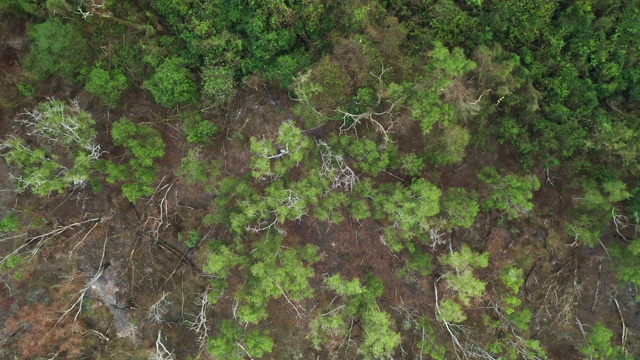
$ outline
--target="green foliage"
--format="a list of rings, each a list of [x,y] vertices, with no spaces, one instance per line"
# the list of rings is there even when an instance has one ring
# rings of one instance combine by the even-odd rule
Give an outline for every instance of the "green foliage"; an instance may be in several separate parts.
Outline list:
[[[491,88],[498,97],[506,96],[516,91],[523,84],[523,79],[519,77],[517,71],[520,66],[520,60],[518,56],[505,50],[497,42],[489,46],[482,45],[475,49],[473,56],[474,60],[478,65],[477,73],[480,83],[486,88]]]
[[[87,78],[87,82],[85,86],[88,92],[97,97],[109,108],[115,108],[118,104],[123,92],[129,87],[129,81],[125,75],[118,69],[110,71],[104,69],[99,65],[94,67],[93,67]]]
[[[35,79],[39,81],[55,75],[59,75],[72,80],[87,66],[88,50],[88,45],[79,28],[73,24],[64,23],[59,17],[52,17],[45,22],[33,26],[29,32],[29,35],[33,42],[30,52],[25,61],[25,65]]]
[[[428,55],[429,59],[422,72],[413,82],[407,82],[401,85],[393,83],[389,85],[387,91],[392,99],[408,104],[411,109],[411,115],[414,120],[418,121],[424,135],[429,134],[437,123],[446,126],[453,122],[455,118],[455,108],[450,104],[442,101],[441,95],[449,91],[451,86],[456,78],[475,69],[477,65],[472,61],[467,59],[461,47],[450,51],[439,42],[434,42],[433,48]],[[449,129],[448,140],[444,137],[442,141],[456,151],[454,158],[448,158],[448,154],[444,152],[440,153],[440,160],[443,164],[461,157],[460,153],[468,142],[468,136],[463,128],[457,127]]]
[[[630,355],[626,354],[625,350],[619,345],[612,344],[613,332],[605,326],[599,323],[593,326],[590,332],[586,334],[586,338],[587,344],[581,347],[580,348],[580,353],[585,356],[591,359],[629,360],[634,358]]]
[[[157,165],[154,164],[155,160],[164,156],[165,144],[159,132],[148,125],[142,124],[137,124],[126,118],[122,118],[112,124],[111,134],[114,144],[118,146],[123,146],[130,158],[127,166],[114,164],[109,162],[105,165],[108,174],[107,181],[111,183],[126,181],[122,186],[123,195],[130,201],[134,202],[138,199],[152,194],[155,189],[151,186],[155,180],[157,168]]]
[[[15,269],[18,265],[22,263],[24,259],[20,256],[15,254],[10,254],[7,258],[3,265],[7,269]]]
[[[194,111],[186,111],[180,114],[180,117],[182,121],[183,129],[187,135],[187,142],[194,143],[201,145],[209,145],[213,142],[211,138],[218,132],[218,127],[209,121],[202,118],[201,113]]]
[[[324,221],[329,221],[332,223],[338,224],[344,220],[344,216],[342,214],[342,210],[346,205],[348,201],[348,198],[346,194],[342,192],[330,191],[323,196],[322,198],[318,200],[318,205],[314,209],[313,215],[316,219]]]
[[[467,317],[460,305],[452,299],[447,298],[442,300],[438,307],[438,320],[442,322],[451,323],[461,323],[465,321]]]
[[[534,3],[520,0],[505,0],[507,1],[492,2],[488,8],[490,16],[485,17],[483,22],[491,28],[500,42],[513,48],[521,46],[527,46],[535,42],[547,31],[549,31],[552,17],[558,5],[556,1],[545,0]]]
[[[268,336],[266,331],[259,331],[255,330],[251,331],[246,330],[246,327],[240,327],[229,321],[223,320],[220,325],[218,334],[209,339],[207,347],[208,352],[220,359],[239,360],[245,359],[246,354],[252,358],[262,358],[265,354],[272,351],[274,344],[273,340]]]
[[[311,148],[313,143],[306,135],[302,134],[301,130],[291,122],[285,122],[280,125],[278,136],[275,142],[275,148],[272,140],[266,138],[260,139],[253,137],[250,139],[252,156],[251,160],[252,174],[254,178],[273,177],[278,177],[282,176],[288,171],[302,162]]]
[[[600,184],[589,179],[580,179],[583,195],[578,200],[571,217],[565,227],[565,232],[569,235],[573,236],[576,240],[588,246],[592,247],[599,243],[599,238],[602,232],[609,226],[612,216],[616,216],[616,203],[630,198],[631,194],[627,189],[626,184],[618,179],[612,179],[604,181]]]
[[[16,214],[12,212],[8,214],[0,220],[0,232],[9,233],[7,232],[12,232],[18,229],[19,223],[18,218]]]
[[[508,315],[509,320],[518,328],[522,331],[528,330],[531,321],[532,313],[529,309],[525,308],[520,311],[515,311]]]
[[[382,171],[386,170],[391,160],[395,155],[398,150],[391,144],[379,145],[370,140],[353,138],[346,136],[340,137],[340,146],[346,150],[346,153],[355,158],[355,166],[371,176],[375,177]]]
[[[338,294],[345,301],[343,305],[313,319],[310,324],[311,332],[308,337],[316,349],[320,350],[320,344],[325,343],[333,338],[346,336],[350,332],[349,324],[356,319],[362,320],[363,339],[358,351],[366,359],[387,359],[392,355],[394,350],[400,343],[400,334],[392,330],[392,321],[390,315],[379,309],[376,300],[383,292],[383,286],[381,280],[369,274],[363,285],[359,279],[346,280],[338,273],[324,280],[327,286]]]
[[[210,193],[214,192],[215,188],[215,180],[219,178],[220,174],[219,165],[215,160],[208,163],[201,159],[201,153],[196,149],[190,149],[187,154],[182,160],[180,167],[178,169],[178,174],[187,184],[194,185],[200,185],[204,186],[205,190]]]
[[[26,128],[29,135],[36,136],[41,140],[28,145],[20,138],[9,139],[0,144],[0,148],[8,150],[3,156],[9,165],[14,165],[18,168],[20,175],[14,175],[19,191],[29,190],[38,195],[48,195],[53,192],[61,192],[70,187],[76,188],[86,184],[94,170],[93,164],[100,155],[100,147],[95,142],[94,121],[89,113],[81,110],[76,101],[68,105],[56,100],[50,100],[40,104],[33,111],[25,113],[26,117],[22,122]]]
[[[468,12],[461,9],[454,1],[448,0],[438,1],[433,8],[431,17],[429,24],[437,40],[449,46],[458,45],[465,43],[478,25],[478,19],[471,16]],[[468,4],[476,6],[483,0],[467,0]]]
[[[20,95],[27,97],[33,97],[36,93],[36,88],[31,83],[23,81],[22,81],[17,85]]]
[[[622,281],[629,282],[636,285],[640,285],[640,267],[637,265],[640,258],[640,239],[633,239],[626,248],[620,245],[613,247],[611,252],[614,259],[615,276]],[[636,301],[640,301],[640,295],[636,295]]]
[[[539,180],[534,176],[522,177],[512,174],[502,177],[496,169],[492,167],[485,167],[477,176],[481,180],[490,186],[490,192],[483,205],[484,210],[490,210],[495,209],[505,214],[508,219],[515,219],[522,213],[526,213],[532,210],[534,205],[531,201],[534,191],[538,190],[540,186]]]
[[[419,273],[421,276],[428,277],[432,270],[432,256],[426,252],[414,251],[409,254],[409,260],[407,261],[406,268],[398,271],[398,275],[402,277],[412,274]]]
[[[508,266],[503,269],[500,278],[504,285],[509,289],[510,289],[513,294],[518,294],[521,288],[524,284],[523,272],[522,269],[512,266]]]
[[[438,342],[433,326],[429,322],[429,321],[426,317],[422,317],[418,319],[417,324],[418,329],[423,335],[423,340],[418,343],[416,347],[420,348],[421,353],[429,355],[432,359],[437,360],[444,360],[446,353],[446,348],[442,344]]]
[[[294,92],[298,99],[304,104],[312,108],[319,110],[327,109],[332,110],[338,109],[354,92],[352,79],[343,67],[337,62],[328,57],[325,57],[312,66],[309,71],[298,76],[294,82]]]
[[[42,12],[38,4],[38,0],[0,0],[0,14],[12,12],[15,14],[19,14],[21,15],[25,14],[36,15],[40,15]]]
[[[403,173],[409,176],[416,176],[420,174],[424,170],[425,166],[423,159],[417,155],[413,153],[408,154],[403,156],[401,160],[402,164],[401,171],[402,169]]]
[[[376,217],[380,219],[386,219],[387,223],[394,225],[387,228],[385,241],[392,250],[399,251],[403,247],[400,240],[409,240],[415,237],[424,240],[432,226],[433,219],[440,211],[440,190],[433,184],[422,178],[414,180],[410,186],[405,186],[399,183],[383,185],[371,193],[373,207],[376,211]]]
[[[474,277],[473,271],[480,268],[484,268],[488,266],[488,253],[474,253],[467,245],[463,245],[460,251],[442,255],[439,259],[440,264],[445,267],[449,268],[449,271],[442,276],[447,288],[455,292],[459,301],[466,306],[470,305],[471,300],[482,296],[485,289],[486,283]]]
[[[197,230],[193,229],[187,232],[185,237],[180,232],[178,235],[178,240],[180,241],[184,241],[188,248],[192,249],[196,247],[196,246],[200,240],[200,238]]]
[[[454,187],[449,189],[445,195],[441,199],[443,211],[449,219],[449,223],[451,227],[458,227],[469,228],[472,226],[476,219],[479,209],[478,197],[476,193],[462,188]]]
[[[436,165],[441,166],[453,164],[461,162],[465,155],[465,149],[470,140],[470,136],[469,131],[465,128],[456,124],[451,124],[445,126],[441,133],[436,134],[436,138],[434,142],[434,146],[431,150],[429,156]]]
[[[204,271],[222,280],[227,279],[231,274],[231,270],[239,267],[240,271],[233,271],[244,279],[245,286],[235,295],[238,303],[237,316],[241,322],[247,324],[254,324],[268,317],[266,309],[269,301],[284,295],[291,301],[297,302],[312,296],[313,292],[308,282],[313,275],[313,269],[303,264],[313,264],[319,259],[317,255],[317,248],[311,245],[307,245],[303,247],[291,247],[286,249],[282,247],[283,236],[266,237],[253,245],[253,251],[247,252],[241,247],[234,249],[224,245],[218,246],[210,252]]]
[[[222,104],[229,102],[234,98],[236,91],[236,83],[234,77],[234,72],[232,68],[228,66],[207,66],[202,69],[202,75],[201,73],[203,86],[202,93],[207,97],[213,100],[215,103]]]
[[[143,87],[151,92],[156,102],[161,105],[170,108],[175,106],[197,101],[198,91],[194,78],[189,69],[185,65],[185,61],[176,56],[165,59],[157,68],[153,76],[143,83]]]

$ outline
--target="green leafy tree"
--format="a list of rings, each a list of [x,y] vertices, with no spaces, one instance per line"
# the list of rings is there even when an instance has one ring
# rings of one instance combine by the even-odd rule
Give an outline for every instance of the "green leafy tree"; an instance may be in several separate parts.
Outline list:
[[[469,306],[471,300],[480,297],[485,291],[486,283],[474,277],[473,270],[488,267],[488,253],[474,253],[467,245],[463,245],[460,251],[442,255],[439,259],[440,264],[450,270],[442,276],[447,288],[455,292],[459,301],[466,306]]]
[[[267,306],[270,300],[285,296],[289,301],[297,302],[312,296],[313,292],[308,282],[313,275],[313,268],[304,265],[314,263],[318,260],[317,248],[311,245],[282,249],[283,236],[266,236],[260,241],[254,244],[252,251],[248,252],[242,246],[217,246],[210,254],[203,270],[225,282],[232,274],[232,270],[243,278],[245,284],[236,295],[236,300],[239,304],[236,312],[240,321],[246,324],[254,324],[268,317]]]
[[[157,67],[154,75],[143,83],[143,87],[149,90],[153,95],[157,103],[169,108],[187,103],[194,102],[198,96],[198,90],[194,78],[189,69],[185,66],[185,62],[180,58],[175,56],[166,59]]]
[[[540,186],[539,180],[534,176],[522,177],[512,174],[501,177],[498,170],[492,167],[486,167],[477,175],[479,179],[488,184],[490,188],[490,192],[483,205],[484,209],[488,210],[495,209],[505,214],[508,219],[516,219],[521,213],[526,213],[532,210],[534,205],[531,201],[534,191],[538,190]]]
[[[301,131],[297,126],[291,122],[284,122],[280,126],[277,138],[275,139],[275,143],[270,139],[265,138],[261,139],[254,137],[250,138],[252,155],[251,161],[252,173],[254,178],[272,177],[275,178],[283,176],[287,171],[300,164],[305,158],[312,146],[312,141],[305,135]]]
[[[0,144],[1,148],[6,150],[4,157],[8,164],[17,166],[19,174],[13,175],[20,191],[30,190],[39,195],[47,195],[53,192],[61,192],[66,189],[79,187],[85,185],[89,180],[94,170],[94,164],[101,154],[100,147],[95,141],[96,131],[92,128],[95,122],[90,114],[80,109],[78,103],[74,101],[68,104],[52,99],[38,105],[36,109],[26,112],[24,118],[18,121],[23,124],[27,130],[27,134],[38,140],[32,144],[28,144],[20,138],[9,139]]]
[[[451,52],[439,42],[434,42],[432,50],[428,53],[429,60],[423,70],[422,75],[418,77],[414,83],[406,83],[402,85],[392,84],[388,88],[392,98],[400,100],[404,98],[411,108],[411,117],[418,122],[424,134],[429,134],[435,124],[439,122],[446,126],[455,119],[455,110],[452,105],[442,101],[440,95],[452,85],[454,79],[476,68],[476,64],[466,58],[461,48],[455,48]]]
[[[622,346],[612,344],[613,332],[605,326],[599,323],[593,326],[590,332],[586,334],[586,345],[580,347],[581,354],[591,359],[629,360],[633,359],[633,356],[627,354]]]
[[[218,132],[218,127],[211,122],[203,118],[199,112],[193,111],[187,111],[180,114],[180,117],[182,121],[183,129],[187,135],[187,142],[194,143],[201,145],[209,145],[213,142],[211,138]]]
[[[115,108],[118,104],[123,92],[129,87],[129,81],[125,75],[119,70],[108,71],[99,66],[97,66],[92,68],[92,69],[88,76],[86,85],[85,86],[88,92],[97,97],[106,105],[110,108]]]
[[[359,279],[345,280],[338,273],[324,280],[328,287],[335,292],[343,299],[345,304],[313,319],[310,324],[311,332],[308,337],[317,349],[321,349],[321,344],[329,342],[333,337],[344,337],[348,335],[350,330],[350,323],[356,319],[361,319],[362,323],[363,337],[362,343],[358,350],[359,354],[365,359],[388,359],[400,343],[400,334],[394,331],[391,317],[387,313],[380,310],[376,300],[382,293],[384,289],[381,281],[372,275],[368,276],[363,285]]]
[[[442,131],[435,134],[434,146],[430,151],[429,156],[436,165],[440,166],[454,164],[458,163],[463,160],[465,153],[465,149],[470,140],[470,132],[465,128],[456,124],[449,124],[442,129]]]
[[[17,230],[19,223],[18,218],[15,213],[12,212],[3,217],[0,221],[0,232],[8,233]]]
[[[254,358],[262,358],[265,354],[272,351],[274,344],[273,340],[268,336],[266,331],[253,330],[249,331],[244,327],[240,327],[233,323],[227,320],[222,320],[218,333],[209,339],[207,347],[208,352],[220,359],[239,360],[243,360],[247,356]]]
[[[640,266],[637,265],[640,258],[640,239],[633,239],[628,246],[624,247],[620,245],[614,246],[611,253],[614,259],[614,266],[616,277],[622,281],[629,282],[636,285],[640,285]],[[636,295],[636,301],[640,301],[640,295]]]
[[[344,149],[346,153],[355,158],[355,167],[374,177],[379,175],[380,172],[386,170],[390,163],[397,153],[397,149],[393,144],[379,145],[373,141],[366,139],[359,139],[346,136],[339,137],[340,143],[340,147]]]
[[[69,23],[64,23],[59,17],[52,17],[45,22],[36,25],[30,30],[29,34],[33,42],[30,52],[25,61],[26,67],[38,81],[54,75],[59,75],[72,80],[87,66],[88,50],[89,48],[86,40],[76,25]]]
[[[158,168],[154,161],[164,156],[165,144],[159,132],[148,125],[142,124],[137,124],[126,118],[122,118],[114,123],[110,132],[115,145],[124,147],[129,157],[128,166],[109,162],[104,163],[103,167],[107,172],[107,179],[108,183],[123,182],[122,189],[123,194],[129,201],[134,202],[138,199],[152,194],[155,189],[151,186],[155,180],[156,174]]]
[[[233,99],[236,92],[236,83],[234,77],[234,69],[228,66],[205,66],[202,71],[202,77],[203,87],[202,91],[205,96],[212,99],[215,103],[223,104]]]
[[[445,195],[441,198],[443,212],[444,212],[449,220],[450,227],[457,227],[470,228],[476,220],[479,209],[478,197],[476,193],[462,188],[454,187],[449,189]]]
[[[631,195],[625,183],[618,179],[614,179],[608,180],[600,184],[589,179],[587,180],[581,180],[583,193],[581,197],[577,198],[577,202],[572,215],[565,227],[565,232],[569,235],[574,237],[576,241],[586,245],[592,247],[599,243],[599,239],[603,231],[613,222],[615,227],[619,227],[619,223],[618,215],[624,216],[618,213],[617,203],[629,199]]]
[[[406,243],[415,237],[424,240],[434,222],[433,218],[440,212],[440,190],[433,184],[422,178],[413,181],[411,185],[407,187],[399,183],[384,185],[371,194],[373,207],[376,211],[376,217],[387,221],[390,226],[387,228],[385,241],[392,250],[397,251],[403,249],[402,240]]]

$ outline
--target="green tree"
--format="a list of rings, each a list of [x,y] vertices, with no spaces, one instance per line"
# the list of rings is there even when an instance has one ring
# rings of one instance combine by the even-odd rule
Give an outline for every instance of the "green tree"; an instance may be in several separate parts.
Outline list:
[[[236,83],[234,77],[234,69],[228,66],[205,66],[202,71],[202,77],[203,87],[202,91],[204,95],[212,99],[215,103],[223,104],[233,99],[236,92]]]
[[[616,228],[620,226],[619,222],[618,215],[623,216],[619,211],[616,204],[630,198],[631,194],[627,189],[626,183],[618,179],[610,179],[599,184],[591,179],[579,179],[583,194],[577,198],[577,202],[570,219],[565,226],[565,232],[569,235],[573,236],[575,240],[592,247],[599,243],[600,234],[613,222]]]
[[[460,251],[442,255],[439,259],[440,264],[450,270],[441,277],[445,282],[446,287],[455,292],[459,301],[466,306],[469,306],[472,299],[479,298],[485,291],[486,283],[474,277],[473,270],[488,267],[488,253],[474,253],[467,245],[463,245]]]
[[[119,70],[108,71],[99,66],[94,66],[88,76],[87,81],[85,86],[88,92],[97,97],[109,108],[115,108],[118,104],[123,92],[129,87],[129,81],[125,75]]]
[[[640,239],[633,239],[628,246],[624,247],[620,245],[614,246],[611,253],[614,259],[614,264],[615,274],[618,279],[625,282],[629,282],[636,285],[640,285],[640,266],[638,266],[638,262],[640,259]],[[640,295],[636,295],[636,301],[640,301]]]
[[[470,228],[476,220],[479,209],[478,197],[476,193],[462,188],[454,187],[449,189],[445,195],[441,199],[443,212],[445,213],[449,221],[450,227],[457,227]]]
[[[218,127],[210,121],[204,119],[200,113],[195,111],[185,111],[180,114],[180,118],[182,121],[182,126],[184,131],[187,135],[187,142],[194,143],[201,145],[208,145],[212,144],[212,138],[218,131]]]
[[[613,332],[605,326],[599,323],[593,326],[590,332],[586,334],[586,344],[580,347],[580,351],[582,355],[586,356],[590,359],[625,360],[629,360],[633,359],[633,356],[626,354],[625,350],[619,345],[612,344]]]
[[[309,152],[312,147],[312,142],[296,125],[289,121],[281,123],[275,143],[270,139],[265,138],[261,139],[254,137],[250,138],[252,156],[251,160],[252,174],[254,178],[272,177],[275,178],[283,176],[292,168],[300,164]]]
[[[265,354],[272,351],[274,344],[273,340],[268,336],[266,331],[250,330],[246,330],[246,327],[240,327],[228,320],[222,320],[218,333],[209,339],[207,347],[208,352],[220,359],[239,360],[243,360],[247,356],[254,358],[262,358]]]
[[[129,201],[134,202],[138,199],[152,194],[155,189],[151,186],[155,180],[156,174],[158,168],[154,161],[164,156],[165,144],[159,132],[148,125],[142,124],[137,124],[126,118],[122,118],[114,123],[110,132],[115,145],[124,147],[129,157],[128,165],[122,165],[109,162],[104,163],[103,167],[107,172],[107,182],[111,183],[118,182],[123,182],[122,187],[123,194]]]
[[[88,51],[89,47],[79,28],[75,25],[70,23],[64,23],[59,17],[52,17],[45,22],[36,25],[29,31],[29,35],[33,42],[30,53],[25,60],[25,66],[30,71],[34,78],[39,81],[54,75],[59,75],[72,80],[87,66]]]
[[[380,219],[386,219],[388,225],[385,240],[388,246],[396,252],[403,248],[402,241],[409,245],[409,240],[416,238],[425,240],[434,223],[433,219],[440,211],[440,190],[433,184],[422,178],[414,180],[410,186],[405,186],[399,183],[384,185],[372,192],[371,196],[373,208],[376,209],[376,217]]]
[[[481,180],[490,186],[489,194],[485,200],[483,208],[487,210],[495,209],[505,214],[508,219],[516,219],[521,213],[526,213],[532,210],[534,205],[531,201],[534,191],[538,190],[540,186],[539,180],[534,176],[522,177],[512,174],[507,175],[503,177],[499,174],[498,170],[492,167],[485,167],[477,176]]]
[[[394,331],[391,318],[388,313],[380,310],[376,300],[382,293],[384,289],[381,280],[369,274],[363,285],[359,279],[345,280],[338,273],[324,280],[328,287],[335,292],[343,299],[344,304],[314,318],[310,324],[311,332],[308,336],[316,348],[320,350],[320,344],[325,343],[332,337],[344,337],[350,333],[350,323],[357,319],[361,319],[362,323],[363,336],[362,343],[358,350],[364,359],[388,359],[400,343],[400,334]]]
[[[157,67],[153,76],[143,83],[143,87],[149,90],[153,95],[157,103],[169,108],[187,103],[194,102],[198,96],[198,90],[194,78],[189,69],[185,66],[185,62],[179,57],[174,56],[166,59]]]
[[[61,192],[66,189],[79,187],[85,185],[89,180],[94,170],[94,164],[101,154],[100,147],[95,141],[96,133],[93,127],[95,122],[90,114],[80,109],[77,102],[73,101],[69,104],[52,99],[38,105],[34,110],[26,112],[24,118],[20,121],[27,130],[27,134],[38,139],[35,143],[29,144],[19,138],[8,139],[2,143],[0,147],[8,151],[3,155],[9,165],[14,165],[19,169],[19,174],[13,176],[20,191],[30,190],[39,195],[48,195],[52,192]]]
[[[212,249],[204,269],[208,273],[225,282],[232,273],[237,274],[243,279],[245,284],[236,295],[238,306],[236,313],[241,322],[247,324],[254,324],[268,317],[267,306],[270,300],[284,296],[292,302],[297,302],[312,296],[314,292],[309,285],[309,280],[313,275],[313,269],[305,264],[312,264],[318,261],[317,248],[311,245],[282,249],[283,236],[266,236],[254,244],[252,251],[248,251],[238,243],[233,246],[222,245]],[[221,284],[213,284],[219,287]]]

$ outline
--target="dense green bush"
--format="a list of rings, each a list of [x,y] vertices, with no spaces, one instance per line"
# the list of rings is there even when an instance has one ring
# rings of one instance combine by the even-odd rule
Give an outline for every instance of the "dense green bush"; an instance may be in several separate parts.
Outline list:
[[[119,70],[107,71],[98,65],[92,68],[88,75],[85,87],[88,92],[97,97],[109,108],[115,108],[118,104],[123,92],[129,87],[129,81],[125,75]]]
[[[166,59],[155,69],[155,73],[151,78],[144,82],[143,87],[149,90],[152,94],[157,103],[166,107],[173,107],[177,105],[181,105],[195,101],[198,97],[198,89],[193,75],[187,67],[182,59],[174,56]]]
[[[114,123],[110,132],[115,145],[124,147],[129,158],[128,165],[117,164],[112,162],[105,162],[103,168],[107,173],[107,181],[111,183],[122,182],[122,193],[129,201],[133,202],[142,197],[151,195],[154,190],[153,186],[158,168],[154,161],[164,156],[165,144],[159,132],[148,125],[142,124],[137,124],[126,118],[122,118]]]
[[[31,50],[25,61],[25,65],[35,79],[39,81],[52,76],[57,75],[73,80],[86,68],[89,54],[89,49],[87,41],[78,26],[72,23],[66,23],[57,17],[52,17],[45,22],[34,25],[29,31],[29,35],[33,42]]]

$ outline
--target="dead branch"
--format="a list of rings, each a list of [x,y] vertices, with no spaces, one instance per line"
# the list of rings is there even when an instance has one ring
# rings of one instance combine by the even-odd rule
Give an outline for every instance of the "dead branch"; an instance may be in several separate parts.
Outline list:
[[[34,245],[33,249],[30,250],[31,256],[35,256],[41,248],[46,240],[54,238],[71,229],[85,224],[90,222],[101,221],[101,217],[98,217],[60,227],[52,231],[32,237],[26,239],[23,244],[15,249],[10,253],[1,258],[0,259],[0,266],[4,264],[10,257],[22,255],[29,252],[23,251],[28,247]],[[7,240],[19,238],[27,235],[27,233],[22,234],[0,239],[0,243]]]
[[[168,350],[162,342],[162,339],[161,330],[158,330],[158,334],[156,342],[156,351],[150,356],[150,360],[173,360],[176,358],[175,357],[172,352]]]
[[[627,348],[625,346],[628,333],[628,332],[624,318],[621,308],[619,305],[618,300],[614,298],[614,302],[618,311],[621,320],[622,328],[621,346],[625,349]]]
[[[626,242],[628,243],[630,241],[621,233],[621,229],[623,229],[629,226],[629,221],[628,217],[625,216],[616,212],[616,207],[612,208],[612,218],[614,225],[616,233]]]
[[[196,315],[194,321],[187,321],[190,330],[196,332],[197,336],[196,340],[199,346],[203,349],[205,349],[208,338],[207,315],[207,311],[210,304],[208,300],[208,287],[198,298],[197,303],[200,307],[200,312]]]
[[[104,242],[102,255],[98,269],[96,273],[87,284],[79,293],[77,300],[63,313],[54,326],[55,329],[59,322],[77,306],[78,308],[74,317],[73,322],[75,323],[82,309],[82,305],[87,292],[96,282],[102,275],[106,266],[104,266],[104,259],[106,251],[106,247],[108,240],[108,236]]]
[[[182,253],[170,245],[159,239],[155,244],[179,260],[180,262],[189,267],[201,277],[208,277],[208,275],[206,274],[196,266]]]
[[[150,306],[147,314],[147,318],[154,322],[161,325],[164,321],[164,317],[167,313],[167,307],[172,303],[165,298],[169,295],[169,293],[163,292],[162,296],[157,302]]]
[[[342,189],[348,191],[352,191],[359,179],[355,172],[350,168],[341,155],[334,155],[331,150],[328,144],[321,140],[315,139],[316,145],[321,156],[322,162],[321,175],[329,178],[329,179],[333,178],[331,187],[334,189]]]

